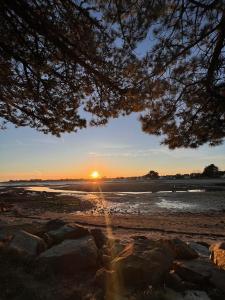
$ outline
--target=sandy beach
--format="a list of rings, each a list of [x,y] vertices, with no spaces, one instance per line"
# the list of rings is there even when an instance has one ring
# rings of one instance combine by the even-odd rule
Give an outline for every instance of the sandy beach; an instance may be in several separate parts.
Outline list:
[[[59,218],[71,222],[77,223],[91,227],[99,227],[105,229],[109,223],[116,235],[123,235],[144,234],[153,238],[166,237],[179,237],[185,240],[198,240],[205,241],[220,240],[225,238],[225,187],[224,180],[184,180],[139,182],[135,181],[117,182],[87,182],[64,185],[60,184],[25,187],[2,187],[0,195],[0,201],[5,208],[0,212],[0,221],[18,224],[24,222],[28,223]]]

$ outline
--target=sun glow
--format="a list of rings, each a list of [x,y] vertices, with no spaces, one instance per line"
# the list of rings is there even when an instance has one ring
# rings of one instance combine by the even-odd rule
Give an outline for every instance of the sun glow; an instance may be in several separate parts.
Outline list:
[[[100,178],[100,175],[98,171],[93,171],[91,174],[91,178],[96,179]]]

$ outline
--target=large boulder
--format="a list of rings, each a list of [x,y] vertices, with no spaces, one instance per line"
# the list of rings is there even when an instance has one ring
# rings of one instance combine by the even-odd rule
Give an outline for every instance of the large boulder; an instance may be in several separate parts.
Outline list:
[[[52,239],[54,243],[59,243],[67,239],[75,239],[80,238],[86,236],[90,234],[88,230],[88,229],[78,225],[64,225],[55,230],[52,230],[46,233]]]
[[[5,229],[0,229],[0,241],[4,242],[7,241],[11,238],[12,238],[12,234],[8,233]]]
[[[8,245],[9,249],[12,249],[24,254],[31,255],[29,256],[34,256],[38,255],[43,251],[46,249],[46,245],[44,241],[39,237],[22,230],[20,230],[15,234],[13,238]]]
[[[104,267],[108,269],[109,269],[111,265],[112,257],[108,255],[104,254],[101,256],[101,262]]]
[[[173,267],[175,271],[183,280],[191,282],[198,284],[207,284],[214,268],[213,264],[209,261],[203,260],[197,259],[199,260],[187,261],[178,261],[174,262]]]
[[[225,242],[224,241],[222,242],[213,243],[210,247],[210,251],[213,251],[218,249],[223,250],[225,250]]]
[[[193,289],[195,290],[189,289],[191,290],[186,290],[181,292],[177,292],[173,290],[168,288],[163,288],[165,289],[162,289],[154,291],[153,292],[148,299],[161,300],[211,300],[211,299],[205,291],[199,290]]]
[[[39,256],[38,261],[41,264],[49,266],[55,269],[60,272],[65,273],[75,273],[78,271],[83,270],[96,269],[97,265],[98,257],[98,250],[95,243],[93,238],[91,236],[87,236],[79,239],[69,240],[65,240],[61,243],[52,247],[44,252]]]
[[[165,292],[165,298],[163,299],[180,300],[211,300],[211,299],[205,291],[199,290],[187,290],[181,293],[175,293],[174,291],[170,291],[170,293]]]
[[[210,256],[210,252],[209,248],[199,243],[191,241],[192,242],[188,242],[188,246],[194,250],[196,251],[199,256],[199,257],[206,258],[208,259]]]
[[[43,224],[38,222],[33,222],[31,223],[25,223],[13,224],[9,224],[1,228],[0,229],[0,241],[5,241],[9,242],[13,237],[16,234],[20,231],[22,230],[26,232],[36,236],[40,236],[45,232]]]
[[[108,239],[106,244],[103,248],[103,249],[107,255],[109,255],[112,259],[116,257],[125,249],[129,242],[126,240],[114,239],[110,238],[112,239]]]
[[[161,243],[165,246],[169,248],[173,253],[175,258],[178,259],[194,259],[198,257],[199,256],[197,252],[186,243],[183,241],[179,239],[170,239],[168,240],[161,240]]]
[[[65,225],[66,225],[66,222],[60,219],[53,219],[49,221],[45,224],[46,231],[56,230]]]
[[[43,222],[39,221],[34,221],[30,223],[21,223],[20,221],[17,223],[11,222],[13,223],[6,226],[0,230],[0,236],[5,237],[6,242],[7,241],[10,241],[18,232],[23,231],[24,231],[32,235],[39,237],[43,239],[43,236],[46,230],[45,225]]]
[[[90,230],[91,235],[93,236],[96,244],[99,249],[101,249],[107,242],[107,238],[106,236],[101,229],[97,228],[94,228]]]
[[[204,259],[196,259],[198,260],[188,261],[176,261],[173,266],[175,271],[183,280],[197,284],[201,286],[206,286],[207,288],[210,284],[222,291],[224,294],[225,292],[225,271],[216,267],[212,262]]]
[[[211,260],[219,267],[225,270],[225,242],[221,242],[219,243],[213,244],[210,246],[211,256]]]
[[[174,272],[174,270],[171,270],[167,275],[165,279],[165,282],[167,287],[171,288],[176,291],[182,291],[183,289],[183,284],[182,284],[183,282],[181,278],[180,279],[179,275]]]
[[[119,278],[117,273],[115,271],[111,271],[103,268],[97,271],[94,279],[95,285],[99,287],[103,292],[104,295],[104,299],[111,300],[133,300],[137,299],[134,294],[134,290],[133,289],[131,290],[124,288],[123,283]]]
[[[95,275],[94,281],[96,285],[102,288],[102,289],[113,288],[111,283],[113,282],[116,275],[115,271],[104,269],[106,268],[102,268],[98,270],[97,271]]]
[[[224,294],[224,300],[225,298],[225,272],[224,270],[215,268],[212,272],[210,279],[210,283],[215,287],[222,291]]]
[[[148,240],[141,240],[139,241],[135,241],[127,245],[123,251],[111,262],[112,270],[116,272],[119,281],[124,283],[124,285],[130,287],[135,286],[139,288],[150,285],[157,285],[163,282],[165,276],[169,271],[172,265],[173,257],[170,251],[158,243]]]

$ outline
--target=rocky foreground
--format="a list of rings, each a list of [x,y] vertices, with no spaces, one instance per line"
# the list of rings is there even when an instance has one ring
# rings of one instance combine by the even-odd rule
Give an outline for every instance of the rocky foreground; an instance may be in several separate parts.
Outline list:
[[[98,299],[115,300],[177,300],[182,299],[187,300],[196,299],[203,300],[216,299],[221,300],[225,299],[225,242],[213,244],[191,242],[187,243],[179,239],[165,239],[153,240],[143,236],[132,236],[126,239],[118,239],[114,238],[109,228],[105,233],[100,229],[93,228],[91,229],[74,224],[70,224],[60,220],[53,220],[46,222],[31,224],[23,224],[18,226],[5,224],[0,227],[0,300],[13,299],[23,300],[27,299],[60,300]]]

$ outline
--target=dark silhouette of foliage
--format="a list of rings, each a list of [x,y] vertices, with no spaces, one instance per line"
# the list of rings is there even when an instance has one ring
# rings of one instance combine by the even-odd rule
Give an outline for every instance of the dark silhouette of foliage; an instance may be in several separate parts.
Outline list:
[[[153,170],[152,170],[147,173],[149,174],[144,175],[145,178],[156,179],[160,178],[159,177],[159,176],[158,172],[157,172]]]
[[[178,173],[178,174],[175,175],[175,178],[177,179],[181,179],[185,176],[183,175]]]
[[[147,133],[165,136],[163,143],[171,148],[182,147],[197,147],[205,143],[216,145],[222,142],[225,135],[225,61],[224,52],[225,30],[225,1],[215,0],[173,0],[169,1],[151,0],[113,0],[109,1],[97,0],[82,1],[70,0],[18,0],[10,1],[2,0],[0,4],[0,114],[3,129],[8,121],[18,126],[30,126],[44,132],[59,135],[63,132],[70,132],[91,125],[105,125],[109,119],[135,112],[141,112],[142,129]],[[147,46],[142,56],[136,55],[137,48],[143,40]],[[87,118],[83,110],[92,113]]]
[[[211,165],[205,167],[203,172],[202,175],[208,177],[219,177],[219,168],[213,164],[209,164]]]

